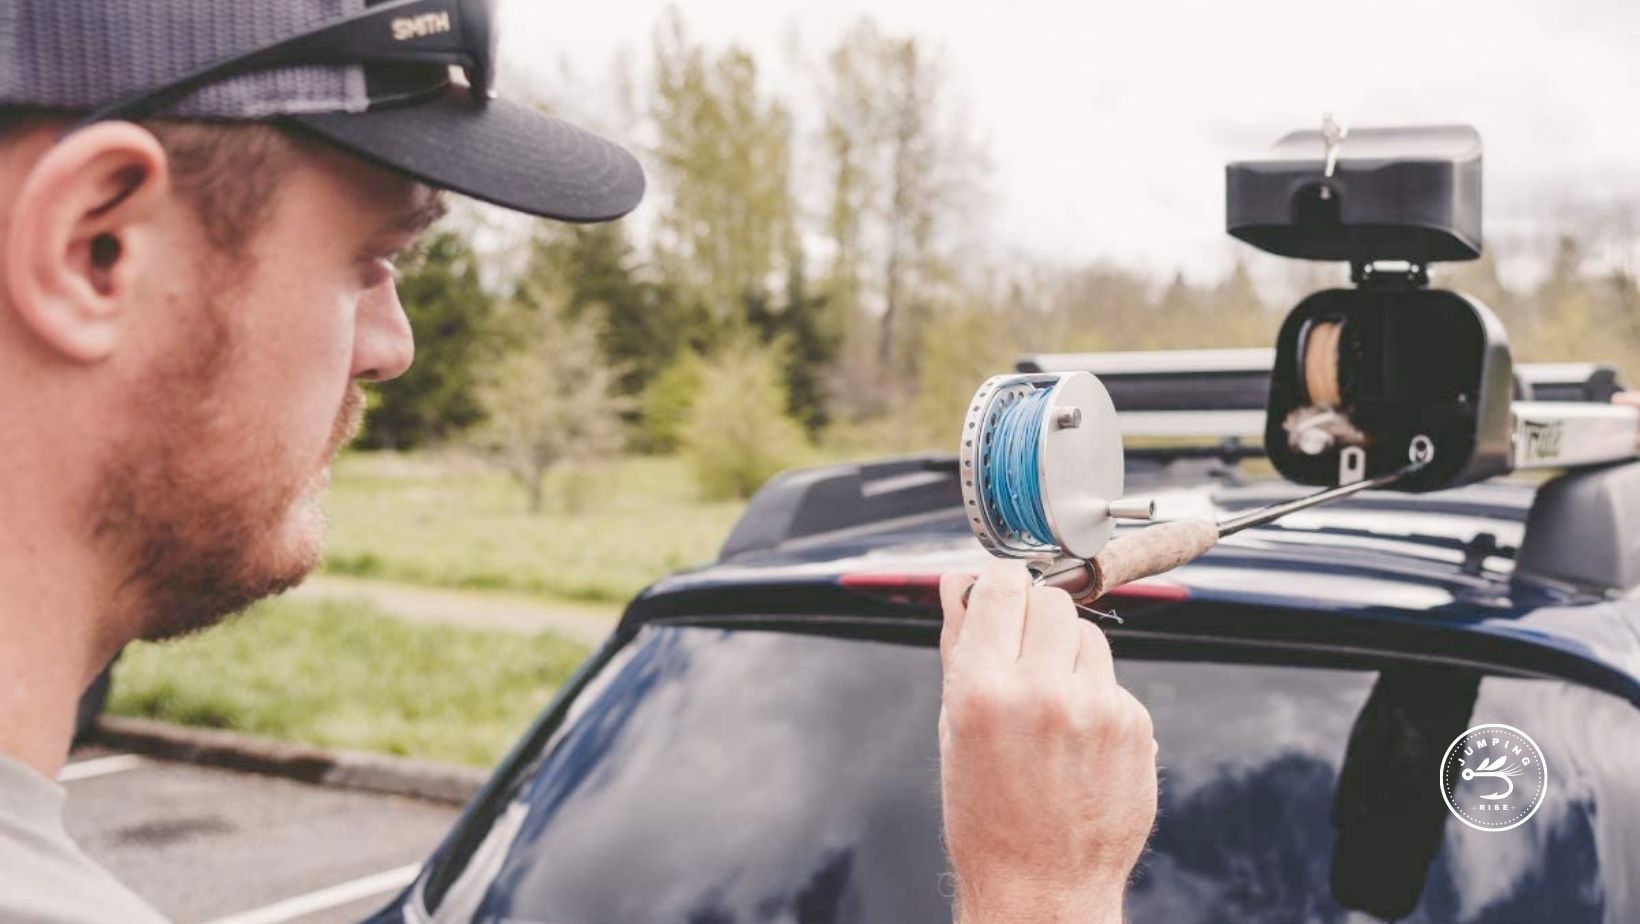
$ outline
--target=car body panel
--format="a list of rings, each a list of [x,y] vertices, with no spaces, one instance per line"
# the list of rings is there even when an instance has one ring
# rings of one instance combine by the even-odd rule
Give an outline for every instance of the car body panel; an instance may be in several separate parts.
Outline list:
[[[1106,626],[1122,680],[1152,706],[1164,755],[1164,820],[1128,901],[1139,921],[1345,920],[1335,897],[1354,894],[1367,905],[1408,897],[1411,921],[1611,921],[1640,909],[1640,789],[1626,760],[1640,767],[1640,600],[1515,579],[1511,572],[1533,486],[1488,484],[1419,498],[1372,496],[1245,533],[1170,574],[1123,587],[1101,602],[1124,621]],[[759,548],[657,581],[631,602],[614,634],[519,743],[411,890],[371,920],[430,922],[423,901],[453,894],[471,918],[582,922],[917,921],[944,919],[935,781],[932,718],[938,707],[938,576],[945,571],[977,572],[988,560],[957,510]],[[1472,831],[1429,810],[1368,812],[1390,826],[1345,828],[1332,801],[1378,805],[1384,794],[1345,778],[1345,761],[1378,767],[1372,778],[1420,773],[1423,763],[1375,763],[1355,731],[1383,687],[1453,682],[1476,689],[1476,711],[1535,725],[1555,762],[1560,799],[1525,840]],[[1164,511],[1213,516],[1292,495],[1285,486],[1267,484],[1163,491]],[[895,742],[875,777],[848,765],[871,742]],[[464,894],[459,881],[476,856],[491,865]],[[1363,849],[1383,862],[1336,859]],[[1418,861],[1395,873],[1398,850]],[[1296,719],[1279,727],[1258,724],[1277,715]],[[1266,826],[1259,811],[1287,819]]]

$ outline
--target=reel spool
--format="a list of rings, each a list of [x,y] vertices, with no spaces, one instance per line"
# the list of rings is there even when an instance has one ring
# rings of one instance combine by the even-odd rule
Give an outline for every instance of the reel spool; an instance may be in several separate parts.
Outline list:
[[[1283,422],[1290,449],[1307,456],[1316,456],[1336,447],[1366,448],[1371,440],[1349,417],[1349,407],[1355,397],[1356,384],[1353,378],[1347,382],[1342,374],[1345,369],[1357,369],[1364,357],[1362,345],[1355,338],[1346,336],[1345,320],[1341,318],[1317,318],[1306,323],[1299,333],[1298,377],[1307,403],[1289,413]]]
[[[1116,411],[1105,386],[1089,372],[998,375],[981,384],[966,416],[959,453],[963,472],[962,493],[971,528],[984,547],[996,556],[1038,560],[1063,558],[1090,559],[1103,549],[1114,531],[1113,518],[1150,519],[1153,505],[1145,501],[1123,501],[1124,457]]]

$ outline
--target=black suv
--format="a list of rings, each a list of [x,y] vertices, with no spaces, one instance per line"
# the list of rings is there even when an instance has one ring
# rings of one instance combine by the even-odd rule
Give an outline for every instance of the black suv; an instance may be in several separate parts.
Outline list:
[[[1125,622],[1109,629],[1119,678],[1151,711],[1162,748],[1159,822],[1127,898],[1136,922],[1640,922],[1640,545],[1620,512],[1640,512],[1640,462],[1567,476],[1546,486],[1492,482],[1434,494],[1369,494],[1242,534],[1180,571],[1124,587],[1105,601]],[[618,628],[509,756],[410,889],[373,921],[519,921],[582,924],[950,921],[950,893],[940,835],[936,722],[940,695],[938,574],[979,568],[986,559],[963,517],[954,457],[925,457],[787,472],[759,493],[713,564],[658,581],[630,604]],[[1549,776],[1531,818],[1508,830],[1480,830],[1447,808],[1440,787],[1444,754],[1466,730],[1486,722],[1521,730],[1538,746]],[[1294,495],[1290,486],[1245,478],[1233,460],[1248,453],[1235,444],[1129,451],[1128,481],[1156,495],[1167,509],[1226,514]],[[1567,566],[1568,523],[1593,543]]]
[[[1135,922],[1640,922],[1640,461],[1633,460],[1636,418],[1608,404],[1616,385],[1609,369],[1514,367],[1500,323],[1475,299],[1428,288],[1427,264],[1480,254],[1480,138],[1466,126],[1343,131],[1330,122],[1226,170],[1229,233],[1277,255],[1350,262],[1355,289],[1317,292],[1293,310],[1273,351],[1026,360],[1020,372],[1094,372],[1105,382],[1126,436],[1191,431],[1227,441],[1129,445],[1125,485],[1175,517],[1224,518],[1296,496],[1292,485],[1249,478],[1237,461],[1258,453],[1293,484],[1344,485],[1414,462],[1406,493],[1364,493],[1237,534],[1181,570],[1121,587],[1103,599],[1125,622],[1108,628],[1120,681],[1150,709],[1161,749],[1159,822],[1126,899]],[[618,628],[509,756],[411,887],[374,921],[576,924],[930,924],[950,920],[950,887],[940,834],[936,725],[940,696],[938,575],[979,569],[986,557],[965,513],[959,458],[945,455],[787,472],[760,491],[712,565],[660,580],[630,604]],[[1495,475],[1545,465],[1582,466],[1549,482],[1486,482]]]

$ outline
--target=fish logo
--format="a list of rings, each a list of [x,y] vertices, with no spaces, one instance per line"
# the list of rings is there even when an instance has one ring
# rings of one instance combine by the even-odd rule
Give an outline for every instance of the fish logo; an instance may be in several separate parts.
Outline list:
[[[1479,767],[1473,769],[1466,767],[1461,771],[1461,778],[1466,781],[1481,777],[1494,777],[1503,781],[1507,788],[1498,793],[1483,795],[1479,798],[1490,800],[1500,800],[1508,797],[1513,792],[1513,783],[1511,778],[1522,775],[1525,771],[1523,765],[1510,765],[1510,758],[1506,755],[1483,761]]]
[[[1540,808],[1547,791],[1548,771],[1541,750],[1526,733],[1512,726],[1494,723],[1476,726],[1464,732],[1448,748],[1441,767],[1440,783],[1443,798],[1450,811],[1469,827],[1484,831],[1506,831],[1521,825]]]

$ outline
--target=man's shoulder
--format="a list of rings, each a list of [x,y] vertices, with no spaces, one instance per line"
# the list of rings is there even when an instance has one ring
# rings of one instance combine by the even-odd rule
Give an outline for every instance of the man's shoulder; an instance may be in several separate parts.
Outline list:
[[[166,924],[162,916],[81,851],[60,827],[23,824],[17,817],[0,815],[0,921],[40,924]]]

